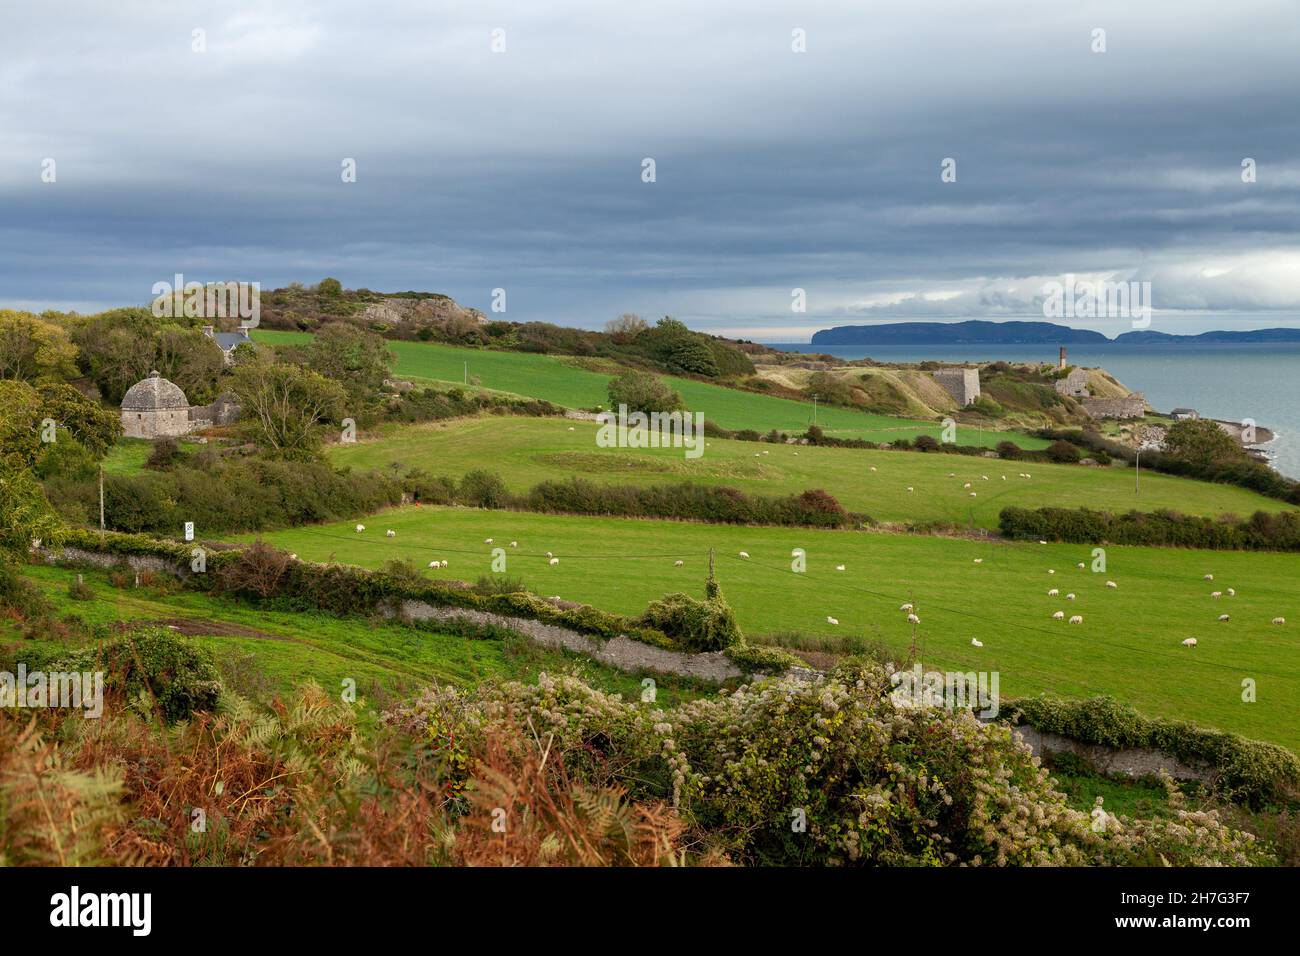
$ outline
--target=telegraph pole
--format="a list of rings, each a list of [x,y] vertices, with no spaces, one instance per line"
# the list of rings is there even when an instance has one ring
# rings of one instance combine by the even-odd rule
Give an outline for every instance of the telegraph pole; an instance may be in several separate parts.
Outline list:
[[[103,469],[102,463],[99,467],[99,501],[100,523],[100,530],[102,534],[105,530],[104,484]]]

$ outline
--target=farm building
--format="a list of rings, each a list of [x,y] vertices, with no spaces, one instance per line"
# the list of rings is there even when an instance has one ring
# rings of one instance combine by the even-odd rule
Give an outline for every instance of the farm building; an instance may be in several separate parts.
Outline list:
[[[242,326],[235,332],[217,332],[213,326],[205,326],[203,330],[204,334],[215,342],[222,350],[224,363],[228,365],[232,363],[235,349],[244,344],[253,345],[252,341],[246,328]]]
[[[975,401],[981,394],[978,368],[953,368],[938,370],[932,373],[933,379],[950,394],[959,405],[966,406]]]
[[[164,378],[155,370],[145,379],[132,386],[124,395],[121,407],[122,426],[126,437],[149,438],[184,435],[190,431],[189,403],[183,391],[175,384]]]
[[[1199,418],[1199,413],[1194,409],[1182,407],[1173,409],[1171,413],[1172,417],[1178,420],[1195,420]]]

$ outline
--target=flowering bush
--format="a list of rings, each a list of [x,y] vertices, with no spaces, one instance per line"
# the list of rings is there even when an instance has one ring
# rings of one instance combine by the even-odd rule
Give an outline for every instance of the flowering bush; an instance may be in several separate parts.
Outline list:
[[[441,687],[385,718],[418,733],[447,733],[450,727],[469,756],[467,774],[488,739],[524,728],[563,763],[570,777],[584,786],[625,788],[632,800],[669,802],[689,825],[696,846],[750,864],[1004,865],[1249,864],[1265,858],[1250,836],[1224,828],[1214,814],[1177,811],[1173,819],[1139,820],[1100,814],[1101,826],[1090,814],[1071,809],[1035,756],[1002,725],[983,725],[967,712],[897,706],[891,699],[888,672],[878,665],[855,665],[812,683],[788,679],[766,681],[666,710],[595,691],[574,678],[541,676],[537,684],[486,684],[465,693]]]

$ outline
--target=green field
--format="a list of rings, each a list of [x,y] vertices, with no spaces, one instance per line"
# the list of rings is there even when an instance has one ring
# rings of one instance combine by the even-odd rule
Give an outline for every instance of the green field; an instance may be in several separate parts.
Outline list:
[[[77,571],[33,565],[23,571],[56,606],[60,615],[76,615],[89,625],[140,622],[175,626],[222,659],[239,652],[252,654],[274,693],[287,693],[307,679],[335,689],[345,679],[354,679],[360,696],[378,687],[385,696],[411,696],[422,686],[434,681],[469,685],[491,677],[533,680],[539,671],[580,673],[589,684],[633,698],[640,695],[640,678],[580,657],[547,650],[525,641],[474,640],[401,624],[319,614],[267,611],[189,591],[167,594],[148,588],[113,588],[104,572],[81,571],[96,596],[93,601],[72,600],[67,590]],[[674,702],[695,692],[677,687],[671,678],[657,678],[660,701]],[[0,623],[0,636],[14,641],[20,638],[10,621]],[[57,653],[61,646],[56,640],[44,648]]]
[[[417,382],[457,385],[475,377],[484,389],[543,399],[569,408],[592,408],[607,404],[608,375],[579,368],[551,355],[471,349],[417,342],[389,341],[389,346],[397,356],[394,375]],[[813,404],[739,390],[683,378],[663,376],[681,394],[688,409],[725,428],[802,433],[813,421]],[[822,406],[816,410],[816,421],[828,435],[882,442],[924,434],[939,438],[943,429],[939,423],[871,414],[844,408]],[[957,441],[961,444],[995,446],[999,440],[1012,440],[1026,448],[1043,448],[1048,442],[1019,433],[1000,432],[964,427],[958,428]],[[308,333],[258,331],[255,338],[269,344],[300,344],[311,339]]]
[[[500,546],[517,539],[518,549],[507,548],[509,573],[542,595],[557,595],[625,614],[639,614],[650,600],[679,589],[701,594],[709,548],[717,548],[720,583],[750,638],[792,643],[786,631],[820,638],[831,646],[850,635],[876,640],[903,656],[914,639],[928,667],[999,671],[1003,697],[1048,691],[1071,697],[1107,693],[1152,715],[1179,717],[1300,748],[1300,724],[1293,718],[1300,701],[1300,605],[1300,555],[1113,547],[1105,574],[1076,569],[1076,562],[1092,562],[1090,548],[875,533],[721,526],[640,520],[596,519],[412,506],[369,517],[365,534],[355,534],[351,523],[288,530],[263,536],[307,560],[334,560],[375,568],[392,559],[450,560],[441,577],[473,581],[490,570],[489,536]],[[793,547],[807,550],[808,571],[798,575],[789,569]],[[1240,686],[1247,677],[1258,682],[1258,703],[1242,703]],[[916,604],[921,623],[915,634],[899,608],[904,601]],[[1051,620],[1055,610],[1084,616],[1082,626]],[[1211,599],[1210,590],[1237,588],[1236,598]],[[1179,644],[1191,635],[1201,643],[1192,650]],[[561,563],[550,567],[544,552],[553,551]],[[1278,615],[1290,620],[1286,627],[1269,624]],[[1050,587],[1060,587],[1062,597],[1048,598]]]
[[[1153,510],[1167,508],[1202,515],[1286,510],[1287,504],[1238,488],[1152,473],[1142,475],[1140,495],[1135,495],[1131,470],[1006,461],[956,455],[803,446],[710,439],[701,458],[688,460],[681,449],[622,449],[597,447],[595,423],[569,420],[490,417],[414,426],[390,426],[354,445],[334,445],[330,456],[335,463],[363,469],[385,468],[393,463],[422,468],[432,475],[458,476],[481,467],[498,473],[515,492],[544,480],[561,480],[576,474],[591,480],[630,484],[684,481],[732,486],[751,493],[792,494],[819,487],[833,494],[847,508],[889,522],[946,522],[995,529],[1003,507],[1087,507],[1106,510]]]

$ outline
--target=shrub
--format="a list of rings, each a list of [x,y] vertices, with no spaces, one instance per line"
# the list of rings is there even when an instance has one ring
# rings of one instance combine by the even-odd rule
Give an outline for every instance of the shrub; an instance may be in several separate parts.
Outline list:
[[[159,437],[154,440],[152,446],[150,454],[144,467],[154,470],[164,470],[175,462],[180,456],[179,444],[174,437]]]
[[[220,678],[210,653],[162,628],[139,630],[95,647],[75,652],[49,665],[49,671],[105,671],[105,696],[118,695],[134,708],[144,697],[149,712],[157,712],[168,723],[188,719],[197,711],[215,710],[221,690]]]
[[[683,408],[681,396],[654,375],[629,368],[612,378],[608,385],[608,397],[611,409],[617,410],[620,405],[626,405],[629,411],[654,412],[670,412]]]
[[[652,602],[638,622],[646,627],[657,629],[690,651],[718,651],[743,643],[743,637],[735,620],[734,613],[727,603],[711,571],[706,586],[706,598],[702,601],[683,593],[670,594],[658,601]]]
[[[997,443],[996,447],[996,451],[1000,459],[1015,460],[1021,458],[1021,448],[1013,442],[1009,441],[1002,441]]]
[[[499,508],[504,506],[508,498],[508,492],[504,481],[496,474],[477,469],[467,473],[461,480],[457,493],[459,502],[472,507],[491,508]]]
[[[1059,463],[1077,463],[1082,459],[1082,454],[1079,448],[1070,442],[1059,440],[1052,443],[1046,451],[1049,458],[1053,461]]]
[[[938,451],[940,447],[939,441],[933,437],[928,435],[919,435],[914,439],[913,446],[917,451],[926,452],[931,452]]]
[[[1016,539],[1042,539],[1074,543],[1170,546],[1222,550],[1253,550],[1300,551],[1300,512],[1257,512],[1245,520],[1224,515],[1217,519],[1185,515],[1166,510],[1151,512],[1130,511],[1120,515],[1087,509],[1044,508],[1028,509],[1008,507],[999,514],[999,529],[1005,537]]]

